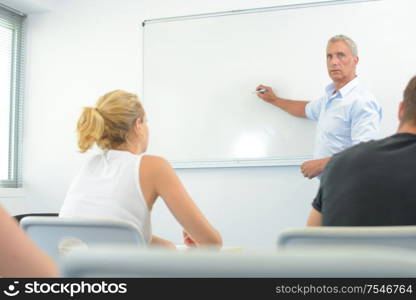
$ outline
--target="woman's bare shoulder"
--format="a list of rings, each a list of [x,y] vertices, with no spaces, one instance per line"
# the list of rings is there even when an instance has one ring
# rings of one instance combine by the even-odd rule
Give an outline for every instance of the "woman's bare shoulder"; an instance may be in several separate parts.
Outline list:
[[[148,172],[152,173],[156,172],[157,173],[168,169],[172,169],[170,163],[164,158],[160,156],[150,155],[143,155],[142,160],[141,167],[146,173]]]

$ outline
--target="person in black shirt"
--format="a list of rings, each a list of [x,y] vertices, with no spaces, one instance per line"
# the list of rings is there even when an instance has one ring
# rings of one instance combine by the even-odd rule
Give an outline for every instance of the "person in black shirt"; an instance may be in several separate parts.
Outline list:
[[[391,136],[380,140],[366,142],[352,147],[333,156],[327,165],[322,176],[318,193],[312,203],[312,209],[307,222],[307,226],[379,226],[416,225],[416,75],[409,82],[404,92],[403,102],[400,103],[398,116],[400,121],[398,132]]]

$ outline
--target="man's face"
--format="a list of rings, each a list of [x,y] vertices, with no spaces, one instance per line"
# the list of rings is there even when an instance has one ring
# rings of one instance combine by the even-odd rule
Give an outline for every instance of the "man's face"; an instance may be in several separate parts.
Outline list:
[[[356,66],[358,62],[358,57],[353,57],[352,53],[350,49],[344,41],[339,41],[328,43],[327,50],[327,65],[328,73],[330,77],[334,83],[346,83],[353,79],[355,75]]]

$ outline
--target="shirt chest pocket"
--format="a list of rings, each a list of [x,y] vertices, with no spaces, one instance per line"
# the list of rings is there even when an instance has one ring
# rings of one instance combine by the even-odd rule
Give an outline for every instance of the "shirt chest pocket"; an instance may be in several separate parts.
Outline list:
[[[350,124],[350,120],[343,114],[334,114],[328,113],[323,119],[320,125],[322,131],[326,136],[336,138],[350,138],[351,133]]]

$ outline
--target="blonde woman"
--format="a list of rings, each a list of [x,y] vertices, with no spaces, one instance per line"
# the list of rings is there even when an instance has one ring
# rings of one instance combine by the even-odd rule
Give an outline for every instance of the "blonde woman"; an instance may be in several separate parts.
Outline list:
[[[15,220],[6,213],[2,207],[0,207],[0,262],[0,277],[54,277],[58,276],[58,272],[57,267],[51,258],[48,256],[35,245],[23,231]]]
[[[66,196],[60,215],[64,217],[100,217],[127,220],[133,223],[141,232],[147,242],[152,245],[174,247],[173,243],[153,235],[151,231],[150,213],[157,198],[161,197],[183,228],[184,241],[185,245],[202,246],[221,246],[222,242],[220,235],[207,220],[188,194],[170,165],[166,160],[160,157],[142,154],[146,151],[148,143],[148,129],[144,110],[136,95],[121,90],[117,90],[106,94],[97,100],[96,107],[86,107],[79,118],[77,126],[78,136],[78,145],[81,152],[86,152],[95,144],[104,151],[88,160],[74,180]]]

